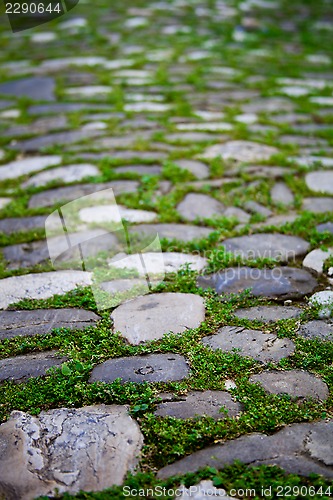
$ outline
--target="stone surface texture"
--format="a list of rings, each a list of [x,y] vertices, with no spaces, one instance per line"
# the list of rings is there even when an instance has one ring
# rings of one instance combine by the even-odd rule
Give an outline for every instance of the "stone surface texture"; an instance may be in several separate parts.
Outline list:
[[[143,342],[160,338],[165,334],[169,332],[176,333],[182,333],[189,329],[198,327],[205,317],[204,301],[200,296],[192,294],[172,293],[166,293],[162,294],[152,294],[137,298],[121,305],[110,314],[113,321],[113,329],[120,332],[122,336],[132,344],[138,344]]]
[[[126,472],[135,470],[143,442],[143,437],[137,423],[128,415],[126,407],[117,405],[100,405],[68,409],[64,408],[54,409],[35,416],[19,411],[13,412],[9,420],[0,426],[0,440],[2,453],[0,459],[0,492],[7,500],[32,500],[39,495],[52,496],[57,492],[62,493],[67,492],[76,493],[81,490],[100,491],[113,485],[119,485],[123,482]]]

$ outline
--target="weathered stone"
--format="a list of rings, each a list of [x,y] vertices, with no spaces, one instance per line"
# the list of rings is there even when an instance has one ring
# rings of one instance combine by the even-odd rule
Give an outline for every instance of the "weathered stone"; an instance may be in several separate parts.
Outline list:
[[[212,391],[208,390],[203,392],[197,391],[190,392],[185,396],[174,398],[165,402],[160,403],[155,413],[155,415],[164,417],[167,416],[183,419],[193,418],[199,416],[208,416],[217,420],[227,417],[233,417],[240,413],[242,407],[241,404],[234,401],[228,392],[220,391]],[[227,415],[223,412],[220,411],[222,406],[228,411]]]
[[[29,243],[18,244],[2,248],[4,259],[10,263],[8,267],[12,269],[27,267],[33,266],[46,261],[52,257],[56,262],[64,262],[72,260],[78,261],[80,268],[82,267],[81,257],[87,257],[95,255],[102,251],[116,249],[118,242],[116,236],[112,233],[107,233],[102,229],[92,229],[81,232],[69,233],[65,235],[50,237],[48,239]],[[69,246],[68,239],[71,241]]]
[[[225,466],[233,464],[237,460],[249,465],[258,466],[263,464],[280,466],[290,473],[308,476],[314,473],[320,474],[328,478],[333,478],[331,451],[333,446],[332,438],[333,434],[333,420],[310,423],[293,424],[270,436],[258,433],[242,436],[219,445],[212,446],[196,452],[160,470],[157,476],[161,479],[196,471],[204,467],[211,467],[222,470]]]
[[[232,141],[208,147],[202,157],[202,158],[209,159],[220,157],[225,160],[233,160],[239,162],[250,162],[270,159],[271,156],[278,153],[277,149],[271,146],[267,146],[263,144],[247,141]]]
[[[207,261],[205,258],[195,255],[181,253],[163,252],[149,252],[145,253],[128,255],[123,253],[118,254],[108,262],[110,266],[119,269],[134,269],[142,276],[153,274],[163,275],[170,272],[176,272],[183,266],[188,264],[191,270],[200,271],[207,265]]]
[[[39,229],[44,228],[47,216],[30,216],[32,217],[13,218],[9,218],[0,220],[0,231],[6,234],[12,234],[18,232],[24,231],[28,231],[32,229]]]
[[[127,471],[133,472],[138,463],[138,458],[144,440],[138,425],[127,413],[126,407],[118,405],[106,406],[100,405],[81,408],[62,408],[40,413],[38,417],[17,411],[13,412],[9,420],[0,426],[0,440],[2,452],[0,460],[0,492],[9,500],[31,500],[37,496],[52,496],[67,492],[74,494],[81,490],[92,491],[99,491],[112,486],[122,484]]]
[[[225,208],[224,205],[217,200],[209,196],[202,194],[188,193],[182,202],[177,206],[177,210],[183,219],[191,221],[198,219],[212,218],[221,216],[223,213]]]
[[[292,192],[286,184],[282,182],[277,182],[273,187],[270,194],[271,194],[271,198],[274,203],[279,204],[279,203],[283,205],[289,205],[293,204],[294,200],[294,197]]]
[[[42,192],[32,196],[29,203],[29,208],[44,207],[51,206],[57,203],[71,201],[84,196],[101,191],[112,188],[115,195],[125,193],[136,192],[139,184],[135,181],[128,181],[124,180],[122,181],[112,181],[107,183],[95,184],[83,184],[48,190]],[[101,198],[103,198],[103,193],[101,193]]]
[[[58,356],[57,351],[48,351],[44,352],[18,356],[11,358],[5,358],[0,361],[0,382],[9,381],[21,382],[32,377],[44,376],[49,368],[60,366],[67,358]]]
[[[241,319],[246,319],[258,321],[266,323],[270,323],[282,320],[298,318],[302,312],[302,309],[295,307],[269,306],[254,306],[254,307],[239,309],[234,312],[234,315]]]
[[[329,392],[326,384],[321,379],[310,373],[302,370],[290,370],[288,371],[267,371],[252,376],[249,380],[253,383],[259,383],[263,387],[265,391],[271,394],[287,394],[294,398],[311,398],[323,400],[327,399]]]
[[[125,219],[130,222],[134,223],[143,222],[151,222],[157,218],[157,214],[154,212],[143,210],[132,209],[119,205],[102,205],[84,208],[79,211],[79,217],[83,222],[92,223],[121,222],[121,219]]]
[[[123,337],[127,339],[131,344],[135,344],[161,338],[168,332],[172,332],[176,334],[185,332],[188,329],[199,327],[200,323],[204,321],[205,313],[204,300],[198,295],[193,294],[171,293],[165,293],[161,294],[152,294],[136,298],[125,303],[116,308],[111,315],[114,331],[119,331]]]
[[[309,305],[319,306],[319,312],[318,314],[320,319],[327,318],[333,315],[333,291],[329,290],[325,290],[316,293],[311,296],[309,300]]]
[[[111,383],[118,378],[122,379],[122,383],[129,382],[139,383],[148,382],[158,382],[177,381],[186,378],[189,374],[189,368],[184,357],[177,354],[169,353],[167,354],[152,354],[141,356],[135,356],[110,359],[94,368],[90,378],[90,382],[94,382],[99,381],[107,383]]]
[[[42,186],[50,182],[57,181],[64,183],[69,183],[79,181],[87,177],[96,176],[100,174],[99,170],[94,165],[86,164],[79,164],[77,165],[69,165],[62,167],[56,168],[42,172],[34,176],[24,183],[21,187],[36,186]]]
[[[333,198],[323,197],[316,198],[312,197],[310,198],[304,198],[303,200],[302,209],[311,212],[315,213],[319,213],[332,212],[333,210]]]
[[[197,281],[198,286],[205,288],[214,288],[218,294],[223,294],[238,293],[250,289],[253,296],[261,296],[281,300],[299,298],[311,293],[317,285],[317,281],[311,274],[304,270],[288,267],[276,267],[273,269],[266,268],[262,269],[243,267],[228,268],[217,273],[199,277]]]
[[[215,335],[204,337],[202,340],[203,344],[215,350],[220,349],[227,352],[231,352],[235,349],[240,349],[239,355],[244,356],[249,356],[262,363],[277,362],[286,357],[290,356],[294,351],[295,347],[293,342],[287,338],[279,338],[274,334],[267,334],[260,331],[247,329],[243,327],[226,326],[219,329]]]
[[[314,171],[316,172],[311,172],[306,175],[305,180],[306,184],[312,191],[317,192],[329,194],[333,195],[333,171]]]
[[[298,218],[297,214],[293,213],[286,215],[278,215],[270,217],[265,221],[254,225],[252,227],[256,228],[255,229],[263,227],[272,227],[270,226],[280,227],[288,223],[292,223],[293,222]]]
[[[153,236],[157,234],[160,238],[164,238],[170,240],[176,239],[182,241],[191,241],[195,239],[199,239],[206,238],[214,231],[208,228],[203,227],[179,224],[172,224],[140,224],[132,228],[128,231],[133,234],[137,234],[143,236],[141,237]]]
[[[43,101],[54,101],[55,99],[54,90],[55,92],[55,83],[53,78],[47,77],[31,77],[17,80],[13,80],[0,84],[0,94],[18,97],[27,97],[34,100]]]
[[[225,240],[222,244],[226,251],[231,253],[244,259],[251,259],[266,258],[275,259],[281,262],[286,262],[289,260],[294,260],[299,256],[304,255],[310,246],[308,242],[298,237],[273,233],[260,233],[251,235],[232,238]]]
[[[303,337],[308,339],[309,338],[318,338],[324,340],[333,340],[333,324],[331,321],[317,320],[313,320],[308,322],[301,325],[297,333]]]
[[[60,271],[56,272],[40,273],[18,276],[14,276],[0,280],[0,309],[6,309],[11,304],[18,302],[23,299],[45,299],[57,294],[61,295],[80,286],[87,286],[91,285],[91,273],[82,271]]]
[[[35,310],[9,311],[0,312],[0,340],[7,338],[12,338],[18,336],[30,336],[49,333],[52,329],[61,328],[78,329],[80,330],[93,325],[98,321],[99,317],[92,312],[81,309],[76,309],[47,309],[43,310],[39,309]]]
[[[31,174],[29,173],[37,171],[48,167],[56,165],[61,163],[62,157],[54,155],[52,156],[38,156],[30,158],[24,158],[24,159],[11,162],[10,163],[0,167],[0,180],[13,179],[22,175]]]
[[[191,160],[184,159],[180,160],[176,160],[175,162],[177,166],[190,172],[197,178],[200,179],[204,179],[208,177],[209,177],[209,167],[205,164],[196,160]]]
[[[331,222],[326,222],[328,223],[319,224],[316,228],[317,231],[321,233],[324,232],[328,232],[332,234],[333,234],[333,223]]]
[[[147,291],[148,285],[146,280],[136,278],[128,279],[118,279],[101,283],[100,285],[101,289],[111,294],[114,294],[129,291],[135,287],[142,286],[143,291]]]

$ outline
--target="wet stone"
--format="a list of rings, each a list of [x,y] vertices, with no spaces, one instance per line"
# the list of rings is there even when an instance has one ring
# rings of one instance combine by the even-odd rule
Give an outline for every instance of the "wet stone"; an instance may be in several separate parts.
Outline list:
[[[184,357],[177,354],[169,353],[167,354],[152,354],[141,356],[134,356],[110,359],[94,368],[89,381],[92,382],[102,381],[100,382],[110,383],[120,377],[123,383],[128,382],[140,383],[149,382],[158,382],[179,381],[189,376],[189,368]]]
[[[56,351],[50,351],[34,354],[30,354],[22,356],[18,356],[11,358],[7,358],[0,360],[0,382],[9,381],[21,382],[33,377],[44,376],[49,368],[59,366],[66,361],[67,358],[59,356]]]
[[[220,349],[227,352],[233,352],[234,349],[240,349],[239,355],[252,357],[254,359],[263,363],[274,362],[278,362],[282,359],[291,355],[294,351],[295,347],[293,342],[287,338],[279,338],[274,334],[267,334],[257,330],[247,329],[243,327],[226,326],[219,329],[215,335],[204,337],[202,340],[203,344],[215,350]]]
[[[177,206],[177,210],[183,219],[191,221],[198,219],[215,218],[221,216],[223,213],[225,208],[224,205],[217,200],[209,196],[203,194],[189,193],[185,197],[181,203]]]
[[[163,293],[161,294],[152,294],[136,298],[125,303],[116,308],[111,315],[113,322],[113,329],[116,333],[118,330],[125,339],[129,342],[136,345],[140,343],[161,338],[166,334],[170,332],[177,334],[182,333],[189,329],[197,328],[205,318],[205,312],[204,301],[200,296],[192,294],[176,293]]]
[[[259,233],[251,235],[232,238],[225,240],[222,244],[226,251],[231,253],[244,259],[249,259],[266,258],[275,259],[281,262],[287,262],[305,254],[310,246],[308,242],[298,237],[273,233]]]
[[[313,320],[308,322],[301,325],[297,333],[303,337],[307,339],[318,338],[322,340],[333,340],[333,324],[331,321],[317,320]]]
[[[152,236],[158,234],[160,238],[164,238],[170,240],[176,239],[182,241],[191,241],[197,239],[207,238],[213,231],[213,230],[203,227],[179,224],[142,224],[131,228],[129,232],[133,234],[138,234],[143,237]]]
[[[225,418],[226,416],[231,417],[238,415],[242,408],[241,404],[234,401],[228,392],[220,391],[193,391],[182,397],[174,398],[170,401],[163,402],[158,405],[155,415],[163,417],[167,416],[184,419],[206,416],[212,417],[216,420]],[[220,410],[222,406],[227,410],[227,414]]]
[[[54,90],[55,92],[55,83],[53,78],[47,77],[32,77],[16,80],[12,80],[7,82],[0,85],[0,93],[5,95],[14,96],[17,98],[22,97],[27,97],[33,100],[44,101],[54,101],[55,99]]]
[[[100,318],[92,312],[81,309],[72,309],[52,309],[42,310],[40,309],[28,311],[4,311],[0,312],[0,340],[7,338],[12,338],[18,336],[31,336],[50,333],[52,329],[61,328],[78,329],[80,330],[95,325]]]
[[[276,267],[273,269],[264,268],[260,269],[245,267],[229,268],[214,274],[199,277],[197,281],[197,285],[203,288],[214,288],[219,295],[223,294],[238,293],[250,289],[251,296],[273,298],[279,300],[292,299],[301,298],[310,293],[315,289],[318,283],[314,277],[307,271],[295,268],[287,267]]]
[[[250,382],[254,383],[258,383],[263,387],[265,391],[271,394],[287,394],[296,399],[300,398],[304,399],[311,398],[322,400],[327,399],[329,392],[326,384],[319,378],[308,372],[300,370],[291,370],[283,372],[277,371],[267,371],[250,377]]]
[[[2,453],[0,460],[0,494],[10,500],[15,499],[29,500],[41,495],[49,497],[67,492],[74,494],[81,490],[92,491],[100,491],[115,485],[121,485],[128,471],[134,472],[139,460],[139,456],[143,442],[143,437],[136,421],[128,415],[128,410],[125,406],[115,405],[99,405],[80,408],[65,408],[53,409],[35,416],[19,411],[12,412],[10,419],[0,426],[0,438]]]
[[[241,319],[246,319],[254,321],[258,321],[266,323],[270,323],[278,321],[283,320],[298,318],[302,312],[302,309],[295,307],[269,306],[254,306],[254,307],[238,309],[234,313],[235,316]]]
[[[196,452],[176,462],[165,467],[158,472],[157,477],[161,479],[196,471],[204,467],[212,467],[220,470],[238,460],[245,464],[253,466],[266,465],[278,465],[288,473],[298,474],[302,476],[308,476],[314,473],[320,474],[327,478],[333,478],[332,464],[333,430],[333,420],[310,423],[293,424],[287,426],[279,432],[269,436],[259,433],[245,435],[233,440],[229,440],[222,444],[211,446]]]
[[[5,278],[0,280],[0,309],[6,309],[11,304],[18,302],[23,299],[44,299],[52,297],[54,295],[61,295],[80,286],[87,286],[91,285],[91,273],[82,271],[59,271],[55,272],[39,273]]]
[[[139,185],[137,181],[132,181],[124,180],[122,181],[112,181],[107,183],[95,184],[82,184],[60,188],[47,190],[32,196],[29,202],[29,208],[45,207],[53,205],[57,203],[71,201],[84,196],[101,191],[112,188],[115,195],[124,193],[135,192]],[[101,198],[103,198],[103,194],[101,192]]]
[[[247,141],[235,141],[230,141],[220,145],[220,144],[209,147],[201,157],[207,159],[212,159],[220,156],[223,160],[233,160],[239,162],[250,162],[270,159],[271,156],[278,153],[277,149],[273,147],[258,143]]]

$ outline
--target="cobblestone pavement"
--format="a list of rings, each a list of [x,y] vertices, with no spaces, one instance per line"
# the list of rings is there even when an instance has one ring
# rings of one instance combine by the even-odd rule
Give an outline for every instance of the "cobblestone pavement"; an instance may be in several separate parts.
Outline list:
[[[254,487],[257,498],[277,498],[277,488],[304,487],[293,498],[329,498],[333,493],[333,132],[333,8],[323,0],[186,0],[113,2],[81,2],[70,13],[38,28],[12,33],[5,21],[0,28],[0,280],[0,497],[11,500],[30,500],[42,495],[70,498],[81,490],[96,492],[108,489],[105,498],[139,498],[139,488],[181,487],[182,498],[210,498],[210,488],[217,487],[216,497],[254,498],[245,488]],[[83,498],[102,498],[95,492]],[[190,495],[189,485],[200,488]],[[171,490],[163,498],[175,498]]]

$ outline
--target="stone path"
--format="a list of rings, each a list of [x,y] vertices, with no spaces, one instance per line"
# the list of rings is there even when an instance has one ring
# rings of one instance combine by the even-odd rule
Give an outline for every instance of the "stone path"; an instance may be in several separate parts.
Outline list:
[[[40,495],[96,491],[123,484],[127,471],[158,471],[158,478],[195,471],[204,466],[220,468],[239,460],[250,466],[272,464],[304,477],[314,472],[333,479],[332,437],[333,247],[333,99],[332,8],[327,1],[288,3],[283,0],[130,2],[110,6],[98,0],[93,8],[83,1],[61,19],[13,35],[4,24],[0,30],[0,122],[0,498],[31,500]],[[190,496],[183,485],[182,498],[208,498],[213,482],[195,477],[199,492]]]

